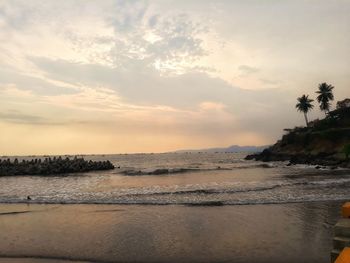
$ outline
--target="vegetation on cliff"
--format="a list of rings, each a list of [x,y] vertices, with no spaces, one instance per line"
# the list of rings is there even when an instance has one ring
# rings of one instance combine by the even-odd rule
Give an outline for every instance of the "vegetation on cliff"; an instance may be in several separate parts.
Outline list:
[[[73,173],[93,171],[100,170],[107,170],[114,169],[114,165],[109,161],[87,161],[82,158],[78,158],[76,157],[73,159],[58,157],[58,158],[55,157],[51,158],[26,160],[18,161],[18,159],[14,159],[12,162],[10,159],[0,160],[0,176],[17,175],[51,175],[69,173]]]
[[[305,118],[306,126],[310,125],[308,119],[307,114],[314,106],[312,104],[313,100],[308,98],[308,95],[303,95],[299,98],[297,98],[298,102],[296,105],[297,110],[301,112],[303,112]]]
[[[330,111],[331,102],[334,97],[332,93],[333,86],[323,82],[319,87],[317,100],[321,110],[325,111],[326,117],[321,120],[315,120],[311,122],[307,121],[306,113],[313,108],[312,101],[306,94],[298,99],[297,109],[305,114],[306,127],[297,127],[293,129],[285,129],[286,133],[277,143],[258,154],[248,155],[245,159],[252,159],[264,161],[288,161],[292,164],[298,163],[335,166],[350,167],[350,163],[349,159],[350,153],[350,106],[347,99],[338,103],[336,110]]]
[[[317,95],[318,93],[317,100],[319,103],[320,110],[325,112],[325,113],[327,117],[327,113],[329,113],[331,104],[330,103],[333,99],[334,101],[334,96],[332,90],[335,88],[331,85],[326,83],[321,83],[320,85],[319,83],[318,91],[316,91]]]

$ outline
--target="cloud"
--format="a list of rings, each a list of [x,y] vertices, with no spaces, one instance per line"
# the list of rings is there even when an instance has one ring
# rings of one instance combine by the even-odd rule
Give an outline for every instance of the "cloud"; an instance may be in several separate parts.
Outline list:
[[[209,110],[213,110],[221,112],[222,110],[226,108],[226,106],[224,104],[220,103],[212,102],[208,101],[206,102],[202,102],[200,105],[200,109],[205,110],[203,111]]]
[[[17,110],[9,110],[6,112],[0,112],[0,120],[7,122],[15,123],[20,124],[42,125],[45,125],[50,124],[50,125],[54,124],[56,125],[58,123],[54,123],[46,119],[39,116],[32,115],[23,113]]]
[[[121,1],[119,0],[115,2],[115,4],[118,11],[113,17],[110,22],[112,23],[115,28],[117,32],[133,31],[137,29],[140,24],[144,19],[147,9],[148,11],[148,6],[147,2],[142,0],[138,1]]]
[[[199,65],[191,64],[207,54],[202,45],[202,41],[199,34],[205,31],[204,27],[191,21],[189,16],[185,14],[175,14],[168,17],[157,14],[149,13],[144,5],[141,6],[133,4],[133,9],[129,5],[121,7],[128,10],[131,8],[132,12],[121,12],[123,18],[117,18],[115,23],[113,23],[114,29],[116,34],[114,47],[111,49],[110,56],[113,60],[113,64],[119,67],[127,67],[134,62],[130,60],[139,60],[144,64],[151,67],[155,67],[162,72],[171,73],[181,73]]]
[[[274,80],[268,79],[260,78],[260,81],[266,84],[271,85],[277,85],[281,83],[279,82]]]
[[[207,101],[214,101],[223,103],[229,105],[236,109],[256,103],[266,101],[268,99],[273,100],[276,96],[280,96],[277,89],[252,92],[235,87],[220,79],[212,77],[205,73],[201,72],[191,72],[186,74],[166,76],[162,76],[156,70],[149,68],[141,63],[139,71],[135,71],[133,67],[127,70],[125,69],[111,68],[100,65],[72,63],[67,61],[59,60],[51,60],[44,58],[32,58],[31,61],[47,74],[46,75],[52,79],[67,82],[73,85],[82,85],[94,87],[98,90],[98,86],[105,86],[116,92],[120,98],[131,103],[140,103],[148,105],[169,105],[175,107],[184,107],[189,108],[202,102]]]
[[[42,95],[49,95],[68,94],[72,94],[77,92],[77,90],[60,84],[63,83],[54,83],[44,79],[32,76],[25,75],[19,72],[0,69],[0,85],[9,85],[13,84],[19,89]]]
[[[253,74],[259,72],[259,69],[258,68],[245,65],[240,65],[238,68],[242,74]]]
[[[84,141],[96,140],[109,149],[119,146],[126,151],[140,147],[159,149],[172,148],[191,143],[201,147],[248,142],[260,144],[271,143],[280,136],[282,128],[293,126],[303,122],[302,116],[294,111],[295,98],[303,93],[313,94],[319,82],[326,81],[336,86],[336,97],[348,96],[350,60],[346,60],[350,45],[349,3],[342,1],[335,3],[322,0],[316,3],[301,1],[271,1],[264,3],[256,0],[248,1],[135,1],[107,0],[102,2],[91,0],[61,1],[0,1],[0,114],[0,124],[7,135],[15,134],[25,136],[26,129],[45,137],[43,133],[49,131],[57,135],[62,133],[68,142],[71,137],[80,142],[80,149],[85,149]],[[315,109],[310,117],[316,117],[320,114]],[[47,124],[41,132],[38,124]]]
[[[167,119],[160,116],[172,114],[173,130],[183,130],[189,132],[195,125],[197,132],[201,131],[206,134],[210,133],[213,135],[225,127],[229,133],[256,130],[265,137],[276,136],[282,128],[288,126],[289,120],[285,118],[289,112],[287,105],[294,107],[293,97],[289,93],[279,89],[269,89],[257,91],[244,90],[233,86],[224,81],[204,73],[193,73],[171,76],[161,76],[157,71],[142,67],[143,71],[113,69],[105,66],[74,63],[60,60],[54,61],[42,58],[33,58],[32,60],[41,70],[45,70],[48,77],[75,85],[80,84],[89,88],[79,94],[62,96],[51,99],[51,103],[57,102],[62,105],[73,106],[78,109],[116,112],[129,111],[130,114],[126,115],[129,122],[138,122],[131,116],[137,116],[136,119],[146,119],[150,126],[154,125],[154,120],[158,119],[161,123]],[[190,118],[197,110],[204,118],[194,119]],[[267,121],[272,119],[279,120],[275,125],[266,126]],[[102,95],[103,91],[98,87],[108,87],[109,94]],[[184,120],[184,124],[176,120]],[[210,114],[204,110],[211,110]],[[147,112],[146,116],[140,114]],[[128,126],[123,121],[123,125]]]

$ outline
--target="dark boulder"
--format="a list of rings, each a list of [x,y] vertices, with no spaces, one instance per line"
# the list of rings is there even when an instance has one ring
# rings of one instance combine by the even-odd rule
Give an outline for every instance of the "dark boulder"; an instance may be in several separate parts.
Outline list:
[[[10,160],[6,160],[0,161],[0,176],[17,175],[50,175],[61,174],[74,173],[94,171],[101,170],[107,170],[114,169],[114,165],[109,161],[87,161],[82,158],[78,158],[76,157],[72,160],[68,158],[63,159],[60,157],[58,158],[54,157],[53,159],[49,158],[45,158],[43,162],[39,159],[27,160],[22,160],[20,163],[16,158],[12,163]]]

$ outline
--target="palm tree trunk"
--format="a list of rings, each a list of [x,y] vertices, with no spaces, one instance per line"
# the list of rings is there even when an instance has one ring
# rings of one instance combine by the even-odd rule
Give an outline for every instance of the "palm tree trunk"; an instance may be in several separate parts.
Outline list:
[[[309,124],[308,121],[307,115],[304,111],[305,122],[306,120],[306,126],[308,127]]]

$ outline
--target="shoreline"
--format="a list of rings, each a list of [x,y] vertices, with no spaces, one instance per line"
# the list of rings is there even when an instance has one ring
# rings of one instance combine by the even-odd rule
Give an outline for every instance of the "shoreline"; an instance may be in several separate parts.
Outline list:
[[[118,202],[120,203],[112,202],[49,202],[45,201],[41,202],[30,202],[22,201],[24,202],[13,201],[15,202],[10,201],[6,202],[0,200],[0,205],[47,205],[61,205],[65,206],[74,205],[101,205],[114,206],[112,205],[121,206],[151,206],[160,207],[165,206],[200,207],[215,207],[226,206],[230,207],[239,206],[246,206],[269,205],[283,205],[294,204],[311,203],[334,202],[341,202],[348,201],[350,198],[341,198],[337,199],[310,200],[281,201],[261,202],[253,202],[247,203],[241,202],[233,203],[222,201],[205,201],[201,202],[175,203],[165,203],[157,202],[159,203],[143,202]]]

